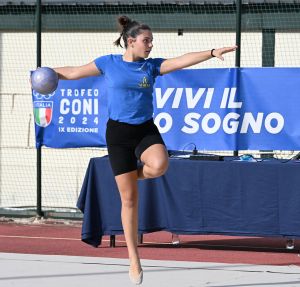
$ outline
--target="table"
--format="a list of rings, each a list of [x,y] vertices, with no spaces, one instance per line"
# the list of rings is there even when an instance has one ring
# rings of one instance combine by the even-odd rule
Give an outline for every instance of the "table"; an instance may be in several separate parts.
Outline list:
[[[210,161],[179,159],[170,159],[169,169],[165,175],[159,178],[139,181],[139,234],[163,230],[178,234],[213,234],[268,237],[272,236],[294,238],[300,237],[300,161],[292,161],[284,163],[276,160],[257,162],[229,161]],[[115,235],[123,233],[120,214],[121,204],[119,195],[107,156],[101,158],[92,158],[89,163],[77,205],[84,214],[82,228],[82,240],[95,247],[100,246],[102,235]]]

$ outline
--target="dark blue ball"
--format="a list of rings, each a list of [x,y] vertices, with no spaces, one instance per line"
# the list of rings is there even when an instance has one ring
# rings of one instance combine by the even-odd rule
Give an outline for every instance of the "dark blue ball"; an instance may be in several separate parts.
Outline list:
[[[47,95],[48,94],[52,93],[56,90],[58,83],[59,80],[58,75],[54,70],[48,67],[41,67],[31,73],[31,81],[32,89],[41,94]]]

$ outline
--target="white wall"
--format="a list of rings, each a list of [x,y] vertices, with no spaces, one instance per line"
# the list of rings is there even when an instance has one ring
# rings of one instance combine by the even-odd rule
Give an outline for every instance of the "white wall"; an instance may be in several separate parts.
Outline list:
[[[275,59],[275,63],[277,67],[300,67],[300,55],[299,51],[300,43],[300,31],[297,33],[290,33],[286,32],[276,33],[275,41],[276,45]]]
[[[113,42],[118,37],[118,33],[98,33],[44,33],[42,39],[42,66],[51,66],[82,65],[94,60],[97,56],[113,53],[121,53],[125,50],[113,46]],[[2,43],[0,57],[1,57],[0,76],[0,93],[30,93],[30,87],[28,84],[29,71],[35,69],[36,63],[36,38],[35,33],[0,33]],[[176,31],[168,33],[154,33],[154,48],[150,57],[174,57],[187,52],[194,51],[208,50],[219,47],[235,45],[235,33],[208,33],[184,32],[183,36],[178,36]],[[244,33],[242,37],[242,62],[243,66],[261,66],[261,33]],[[220,68],[233,67],[235,62],[235,57],[233,53],[226,55],[224,62],[214,59],[195,66],[192,68]],[[290,49],[297,46],[296,42]]]

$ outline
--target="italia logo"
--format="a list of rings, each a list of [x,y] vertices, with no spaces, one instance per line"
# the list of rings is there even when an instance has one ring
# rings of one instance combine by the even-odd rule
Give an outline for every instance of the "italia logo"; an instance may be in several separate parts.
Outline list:
[[[34,114],[35,122],[38,126],[43,127],[47,127],[51,122],[52,118],[53,106],[53,102],[51,101],[36,101],[33,103],[34,107]]]
[[[52,97],[54,96],[55,92],[51,94],[45,95],[40,94],[35,91],[33,91],[33,97],[39,101],[33,101],[33,105],[35,122],[38,126],[42,127],[46,127],[51,123],[53,111],[53,101],[42,101],[44,100],[48,100]]]

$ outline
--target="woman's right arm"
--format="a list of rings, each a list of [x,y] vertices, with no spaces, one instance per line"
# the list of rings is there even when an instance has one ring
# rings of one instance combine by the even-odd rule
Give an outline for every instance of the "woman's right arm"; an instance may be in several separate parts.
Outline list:
[[[94,62],[89,62],[91,63],[81,66],[75,66],[73,67],[69,66],[65,67],[53,68],[54,71],[58,74],[59,78],[59,79],[66,80],[73,80],[80,79],[86,77],[93,76],[97,76],[101,74],[101,73],[96,66]]]

